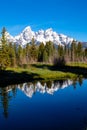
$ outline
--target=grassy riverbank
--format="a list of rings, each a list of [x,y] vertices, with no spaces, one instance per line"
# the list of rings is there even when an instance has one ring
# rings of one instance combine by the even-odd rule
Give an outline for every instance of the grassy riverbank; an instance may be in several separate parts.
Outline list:
[[[72,67],[78,67],[87,68],[87,63],[75,62],[71,62],[73,63],[67,63],[67,66],[72,66],[70,67],[74,66]]]
[[[27,66],[29,67],[25,67],[19,68],[21,67],[12,68],[8,68],[4,71],[1,71],[0,74],[0,84],[4,84],[9,85],[7,84],[21,83],[30,81],[39,80],[58,80],[70,78],[71,79],[81,75],[85,77],[87,77],[87,66],[86,64],[82,65],[82,63],[80,64],[79,62],[79,66],[75,63],[72,64],[70,63],[65,66],[59,66],[61,67],[45,64],[34,64]]]
[[[27,74],[31,74],[35,76],[33,78],[34,80],[37,79],[44,79],[42,80],[51,79],[56,79],[67,78],[71,78],[75,76],[76,75],[69,72],[65,72],[67,73],[57,70],[58,69],[54,69],[56,68],[51,65],[46,65],[36,64],[32,64],[34,65],[30,65],[29,68],[24,68],[26,69],[22,68],[9,68],[6,70],[11,71],[12,71],[16,73],[20,73],[19,74],[23,73],[23,72]]]

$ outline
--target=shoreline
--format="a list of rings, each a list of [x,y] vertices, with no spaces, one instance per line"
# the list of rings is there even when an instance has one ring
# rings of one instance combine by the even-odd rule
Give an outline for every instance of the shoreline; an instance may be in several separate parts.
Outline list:
[[[80,76],[84,78],[87,78],[87,68],[78,66],[74,66],[68,65],[59,67],[57,66],[47,65],[36,64],[32,65],[27,68],[7,68],[7,70],[0,71],[0,85],[1,87],[14,84],[18,84],[26,82],[33,82],[39,80],[45,80],[43,81],[50,80],[58,80],[73,79]]]

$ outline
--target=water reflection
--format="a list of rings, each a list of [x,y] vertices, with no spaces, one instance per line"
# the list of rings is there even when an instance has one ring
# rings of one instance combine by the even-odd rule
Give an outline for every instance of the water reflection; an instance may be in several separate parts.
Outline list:
[[[59,90],[59,89],[63,89],[70,86],[71,85],[73,85],[74,90],[76,88],[77,80],[78,79],[69,80],[70,79],[66,80],[55,81],[51,81],[43,82],[45,81],[39,82],[39,81],[35,83],[25,83],[21,85],[18,85],[18,88],[23,91],[25,95],[31,98],[34,94],[34,93],[39,92],[44,94],[45,93],[53,95],[54,93],[55,92]],[[82,78],[80,78],[82,77],[78,78],[79,85],[81,86],[82,84]]]
[[[12,98],[12,97],[16,96],[16,92],[17,88],[16,89],[15,85],[11,85],[13,86],[9,86],[4,88],[0,88],[0,99],[1,105],[3,108],[3,113],[5,118],[9,117],[8,116],[8,111],[9,103]]]
[[[45,81],[38,82],[40,81],[32,83],[32,82],[16,85],[6,86],[8,87],[2,88],[1,86],[0,91],[0,101],[1,105],[3,108],[3,113],[5,118],[8,118],[8,114],[10,113],[8,113],[10,102],[12,99],[13,98],[16,96],[18,90],[20,90],[24,92],[24,94],[30,98],[37,92],[39,92],[43,94],[45,94],[45,93],[53,95],[54,93],[55,92],[61,89],[63,89],[67,87],[70,87],[70,85],[73,85],[74,89],[75,87],[76,89],[77,79],[69,80],[68,78],[68,80],[52,81],[43,82]],[[78,80],[79,82],[80,87],[82,84],[82,78],[79,78]]]
[[[35,83],[24,83],[24,84],[20,86],[19,84],[18,87],[18,88],[23,91],[25,95],[31,98],[34,94],[34,93],[39,92],[43,94],[46,93],[53,95],[55,91],[58,91],[59,89],[63,89],[67,87],[69,87],[69,85],[73,84],[73,81],[72,80],[68,80],[64,81],[63,80],[59,81],[54,81],[40,82],[39,81]]]

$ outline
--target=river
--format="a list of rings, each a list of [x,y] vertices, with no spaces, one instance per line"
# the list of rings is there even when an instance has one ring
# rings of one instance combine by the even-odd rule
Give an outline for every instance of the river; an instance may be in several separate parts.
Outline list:
[[[4,87],[0,87],[0,130],[17,130],[21,129],[30,130],[86,130],[87,128],[87,79],[72,80],[68,79],[67,80],[53,81],[41,81],[31,82],[15,85],[11,85]]]

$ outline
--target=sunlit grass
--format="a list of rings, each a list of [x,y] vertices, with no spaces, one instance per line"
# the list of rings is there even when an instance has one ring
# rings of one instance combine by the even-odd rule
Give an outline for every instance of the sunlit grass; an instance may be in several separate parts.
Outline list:
[[[70,62],[72,63],[67,63],[68,66],[79,67],[87,68],[87,63],[79,62]]]
[[[6,70],[11,70],[11,71],[19,73],[26,72],[28,74],[32,74],[30,73],[34,74],[38,74],[34,76],[34,79],[41,78],[45,80],[50,79],[59,79],[72,78],[76,76],[77,75],[68,72],[64,72],[56,70],[52,70],[46,67],[47,66],[43,67],[41,65],[38,67],[36,67],[31,65],[27,68],[26,69],[17,67],[18,68],[9,68]],[[51,64],[50,66],[52,66]]]

